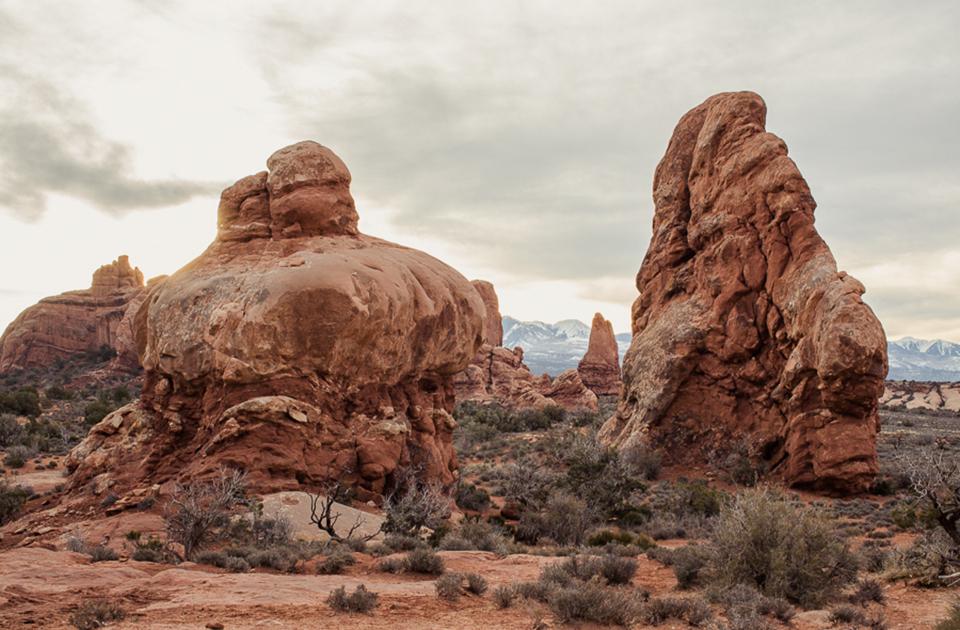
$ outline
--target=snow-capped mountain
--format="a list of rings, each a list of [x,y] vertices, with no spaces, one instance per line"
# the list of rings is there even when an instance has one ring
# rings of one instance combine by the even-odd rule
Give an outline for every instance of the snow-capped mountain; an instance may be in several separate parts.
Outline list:
[[[570,319],[551,324],[538,321],[523,322],[504,315],[502,322],[504,333],[503,347],[512,348],[518,345],[524,349],[524,362],[530,369],[532,373],[538,375],[545,372],[555,377],[567,369],[576,368],[589,346],[590,326],[578,320]],[[629,346],[629,333],[624,342],[623,335],[617,335],[618,344],[622,361],[623,354]]]
[[[890,369],[886,379],[890,380],[941,381],[960,381],[960,345],[942,340],[925,340],[905,337],[900,340],[888,343],[888,357]]]
[[[540,321],[522,322],[505,315],[502,319],[504,334],[503,346],[510,348],[521,346],[524,350],[524,361],[534,374],[547,373],[554,377],[567,369],[576,368],[588,347],[590,327],[579,320],[571,319],[549,324]],[[887,380],[900,380],[954,382],[960,381],[960,344],[939,340],[924,340],[905,336],[902,340],[888,342],[889,371]],[[622,364],[623,356],[630,344],[631,336],[629,332],[616,335]]]

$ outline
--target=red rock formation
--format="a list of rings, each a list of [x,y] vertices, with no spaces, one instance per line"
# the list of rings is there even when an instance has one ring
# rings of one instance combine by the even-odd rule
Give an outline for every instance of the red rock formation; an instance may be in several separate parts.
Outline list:
[[[116,349],[123,368],[137,369],[135,346],[124,341],[124,330],[132,330],[133,316],[146,294],[142,274],[139,269],[131,267],[127,256],[120,256],[117,260],[94,271],[91,289],[67,292],[57,296],[45,298],[19,315],[7,328],[0,340],[0,374],[11,370],[44,367],[78,352],[96,350],[105,345]]]
[[[457,401],[469,400],[482,403],[498,403],[509,409],[535,408],[540,409],[549,405],[559,405],[571,411],[578,410],[598,411],[598,401],[596,395],[586,387],[575,370],[568,370],[560,375],[552,382],[547,374],[538,377],[534,376],[523,362],[523,348],[517,347],[511,351],[502,347],[503,332],[498,300],[493,285],[487,281],[475,280],[471,283],[482,297],[486,309],[488,342],[480,348],[470,365],[454,377]]]
[[[842,271],[838,273],[831,253],[814,228],[814,200],[781,139],[764,131],[766,104],[752,92],[716,95],[681,118],[655,174],[653,237],[636,280],[640,294],[633,306],[633,341],[623,363],[623,387],[616,416],[603,427],[603,438],[622,445],[645,439],[667,447],[668,456],[702,456],[748,434],[790,485],[843,493],[865,490],[877,472],[876,437],[879,427],[878,402],[887,368],[885,336],[879,322],[861,297],[865,287]]]
[[[593,319],[587,352],[578,364],[577,371],[585,386],[598,395],[615,395],[620,393],[621,383],[621,373],[619,361],[619,350],[612,323],[604,319],[600,313],[596,313]]]
[[[449,485],[456,479],[457,462],[452,444],[453,376],[467,365],[484,339],[484,305],[479,295],[459,273],[427,254],[358,233],[349,171],[329,149],[308,141],[276,152],[267,163],[271,171],[242,179],[221,195],[218,238],[201,256],[155,286],[136,317],[136,341],[146,374],[139,409],[107,418],[70,460],[75,484],[116,467],[136,479],[202,476],[221,464],[246,469],[259,491],[310,487],[349,466],[364,498],[374,498],[392,485],[400,465],[424,462],[431,477]],[[135,434],[142,448],[128,457],[117,446]],[[138,416],[146,416],[153,429],[143,432]]]
[[[484,303],[487,320],[487,331],[484,343],[491,346],[496,347],[503,345],[503,332],[502,317],[499,311],[499,300],[492,283],[481,280],[474,280],[470,282],[480,295]]]

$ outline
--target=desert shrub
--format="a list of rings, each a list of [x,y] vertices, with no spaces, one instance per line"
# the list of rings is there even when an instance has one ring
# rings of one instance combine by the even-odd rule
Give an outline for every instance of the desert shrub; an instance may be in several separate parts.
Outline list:
[[[469,572],[464,575],[466,582],[466,590],[471,593],[477,595],[483,595],[488,589],[488,581],[481,575],[474,572]]]
[[[155,505],[156,501],[155,497],[148,496],[141,500],[137,505],[137,509],[140,511],[145,511],[151,509]]]
[[[586,501],[565,492],[558,492],[547,499],[545,510],[540,520],[540,533],[561,545],[581,545],[586,534],[596,521],[596,512]]]
[[[587,582],[578,582],[557,589],[548,597],[547,604],[556,619],[562,623],[579,620],[592,621],[603,624],[614,624],[627,626],[635,621],[640,613],[640,602],[637,594],[605,587],[601,578],[594,578]]]
[[[215,478],[207,482],[195,482],[185,486],[179,483],[174,486],[169,503],[164,506],[163,517],[167,534],[171,540],[183,545],[185,558],[192,558],[193,554],[214,538],[223,535],[224,530],[230,526],[230,510],[243,501],[246,488],[246,475],[236,470],[232,471],[221,468]]]
[[[729,494],[720,490],[710,488],[706,483],[698,480],[692,482],[678,483],[674,486],[675,499],[672,506],[672,511],[678,515],[686,515],[690,514],[710,517],[719,515],[724,505],[731,499]]]
[[[682,547],[675,548],[671,557],[670,565],[681,589],[688,589],[700,582],[701,574],[707,565],[710,551],[705,547],[695,544],[688,544]]]
[[[163,553],[154,549],[146,548],[135,548],[131,554],[130,558],[135,561],[154,562],[161,562],[164,558]]]
[[[586,546],[598,547],[608,545],[615,542],[624,545],[629,545],[633,543],[634,539],[633,535],[625,531],[602,530],[593,534],[586,539]]]
[[[316,565],[317,573],[320,574],[330,575],[343,573],[347,566],[351,566],[357,563],[356,557],[352,553],[338,550],[323,559],[318,561]]]
[[[194,562],[201,564],[215,566],[219,568],[226,568],[228,562],[231,558],[224,551],[217,551],[207,550],[198,552],[194,557]]]
[[[727,623],[721,623],[717,625],[718,630],[778,630],[769,620],[764,618],[754,611],[746,612],[735,612],[729,615]]]
[[[60,385],[55,384],[47,388],[45,392],[46,397],[51,400],[72,400],[74,396],[72,391]]]
[[[408,551],[419,548],[424,548],[427,544],[421,539],[413,536],[393,535],[389,535],[383,540],[383,545],[389,549],[391,553]]]
[[[629,583],[636,573],[639,565],[637,561],[631,558],[606,554],[598,556],[575,555],[556,565],[546,568],[567,573],[571,578],[575,578],[581,581],[588,581],[597,576],[603,578],[607,583],[617,585]],[[553,578],[555,582],[559,581],[564,584],[569,583],[569,579],[565,580]]]
[[[829,617],[831,622],[835,624],[848,623],[859,625],[866,623],[866,617],[859,609],[847,604],[841,604],[830,609],[830,613]]]
[[[773,490],[742,492],[729,504],[724,507],[709,543],[707,563],[710,577],[715,587],[730,588],[737,584],[750,584],[767,596],[783,597],[807,607],[822,605],[841,587],[854,579],[858,567],[855,556],[845,541],[838,536],[829,520],[819,511],[794,504],[781,492]]]
[[[387,497],[384,506],[386,520],[383,527],[385,532],[407,536],[417,536],[423,528],[436,528],[441,522],[443,517],[450,512],[452,502],[444,488],[438,484],[420,483],[415,481]]]
[[[366,553],[368,546],[367,541],[361,538],[350,537],[340,543],[354,552],[359,553]]]
[[[391,556],[379,560],[377,564],[381,571],[388,573],[399,573],[403,571],[407,568],[407,562],[406,558],[397,556]]]
[[[457,486],[455,494],[455,501],[457,506],[462,509],[467,509],[481,512],[489,507],[491,503],[489,493],[484,489],[469,483],[464,482],[460,482]]]
[[[0,479],[0,526],[11,520],[25,506],[30,494],[21,486],[11,486],[6,479]]]
[[[88,600],[81,603],[79,610],[69,618],[69,622],[78,630],[93,630],[104,626],[110,621],[122,621],[126,616],[126,612],[119,604],[105,600]]]
[[[503,585],[498,585],[493,592],[493,599],[495,606],[499,609],[509,608],[517,596],[516,589],[511,586]]]
[[[23,429],[14,415],[7,413],[0,413],[0,447],[6,448],[17,443],[23,431]]]
[[[0,413],[5,413],[30,417],[37,417],[41,415],[42,411],[40,404],[40,396],[38,390],[30,385],[9,393],[0,392]]]
[[[634,445],[627,447],[621,452],[621,456],[630,468],[638,478],[652,481],[658,478],[662,469],[662,456],[660,452],[649,445],[645,443],[638,443]]]
[[[100,400],[98,400],[87,405],[84,410],[84,416],[83,425],[89,427],[93,427],[105,418],[109,414],[116,410],[116,408]]]
[[[495,476],[503,491],[505,503],[517,503],[527,509],[532,510],[538,509],[555,490],[559,476],[557,472],[543,465],[536,459],[532,457],[524,457],[515,462],[500,466],[495,471]]]
[[[347,594],[345,585],[333,590],[324,602],[331,607],[334,612],[359,613],[369,614],[379,605],[378,601],[379,597],[378,594],[368,591],[364,585],[360,583],[352,594]]]
[[[508,551],[507,541],[499,527],[489,522],[483,522],[471,519],[462,521],[454,534],[450,534],[441,541],[440,548],[446,550],[475,550],[491,552],[501,557],[507,555]]]
[[[459,572],[447,572],[439,576],[435,583],[435,588],[437,597],[453,601],[459,599],[462,593],[462,586],[464,579],[464,574]]]
[[[104,496],[100,503],[101,508],[106,508],[112,506],[119,500],[119,496],[115,493],[111,492]]]
[[[933,630],[960,630],[960,598],[954,600],[947,612],[947,617],[944,619],[939,621]]]
[[[8,449],[2,463],[11,468],[18,469],[23,467],[30,459],[36,455],[35,450],[23,445],[17,445]]]
[[[699,626],[706,624],[714,617],[706,602],[700,599],[659,598],[651,600],[641,607],[639,618],[645,623],[657,626],[671,619],[685,620],[692,625]]]
[[[278,547],[269,548],[258,550],[246,557],[246,560],[251,567],[257,567],[272,568],[281,572],[291,572],[296,566],[298,559],[297,555],[289,549]]]
[[[567,433],[555,449],[559,461],[566,474],[561,478],[561,485],[608,518],[612,517],[617,510],[625,505],[628,497],[633,491],[645,488],[639,481],[640,475],[634,467],[634,460],[614,447],[604,445],[593,435],[584,435],[577,433]]]
[[[855,589],[851,594],[849,598],[852,603],[863,605],[871,601],[882,604],[885,600],[885,595],[883,587],[876,579],[865,578],[857,581]]]
[[[412,572],[433,575],[439,575],[443,573],[445,569],[445,565],[443,560],[436,551],[429,549],[415,549],[407,553],[406,562],[406,568]]]
[[[233,537],[239,540],[247,541],[256,546],[267,548],[289,544],[293,536],[294,528],[292,521],[286,516],[278,513],[271,517],[264,515],[263,503],[257,502],[252,511],[250,520],[243,518],[239,519],[231,528]]]
[[[948,571],[953,564],[956,551],[952,541],[941,529],[924,532],[916,537],[909,547],[896,549],[891,552],[885,565],[886,575],[889,579],[914,578],[921,578],[926,585],[939,585],[942,581],[941,576],[949,575]]]
[[[941,555],[941,565],[934,579],[941,580],[960,572],[960,458],[949,452],[938,449],[921,449],[917,456],[912,455],[904,461],[904,468],[909,475],[914,492],[917,493],[921,518],[926,517],[928,526],[935,525],[947,536],[949,549]]]
[[[119,560],[119,555],[113,550],[105,546],[98,545],[87,550],[88,555],[91,557],[91,562],[114,561]]]

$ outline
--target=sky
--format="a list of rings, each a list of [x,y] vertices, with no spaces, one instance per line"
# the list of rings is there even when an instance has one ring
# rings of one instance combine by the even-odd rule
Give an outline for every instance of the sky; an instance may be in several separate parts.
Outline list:
[[[0,329],[41,297],[89,287],[93,270],[124,254],[149,277],[172,273],[202,252],[215,236],[219,192],[236,180],[265,169],[265,161],[275,150],[308,138],[331,148],[350,168],[362,232],[425,250],[471,278],[493,281],[504,313],[521,320],[591,319],[599,311],[621,332],[628,332],[635,277],[651,237],[653,172],[681,115],[718,91],[756,91],[768,103],[767,130],[783,138],[818,203],[816,226],[842,269],[859,279],[890,340],[910,336],[960,341],[960,3],[952,2],[697,0],[424,2],[188,0],[0,0]]]

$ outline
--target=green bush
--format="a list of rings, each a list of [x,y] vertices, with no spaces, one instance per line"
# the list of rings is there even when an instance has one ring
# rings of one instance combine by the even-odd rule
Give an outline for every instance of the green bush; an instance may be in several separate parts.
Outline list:
[[[464,575],[467,584],[466,588],[468,592],[477,595],[483,595],[488,589],[488,581],[481,575],[474,572],[469,572]]]
[[[15,416],[9,413],[0,413],[0,447],[6,448],[17,444],[22,433],[23,429],[17,420]]]
[[[78,630],[93,630],[104,626],[110,621],[121,621],[126,617],[126,613],[120,605],[106,600],[89,600],[82,603],[78,612],[70,617],[70,623]]]
[[[119,555],[113,550],[105,546],[97,546],[88,549],[87,553],[91,558],[91,562],[114,561],[119,560]]]
[[[105,418],[109,414],[116,410],[116,408],[98,400],[85,406],[83,425],[89,427],[93,427]]]
[[[641,602],[635,593],[605,587],[601,578],[594,578],[587,582],[575,582],[568,586],[556,589],[549,597],[547,603],[557,621],[564,623],[581,620],[592,621],[602,624],[614,624],[628,627],[640,616]]]
[[[34,450],[25,446],[17,445],[8,449],[2,463],[11,468],[19,469],[26,465],[27,461],[37,453]]]
[[[21,486],[11,487],[9,483],[6,479],[0,479],[0,526],[11,520],[26,504],[30,494]]]
[[[472,484],[461,481],[457,486],[455,497],[456,504],[459,508],[481,512],[491,506],[490,494],[484,489],[476,486]]]
[[[60,385],[52,385],[46,389],[45,393],[46,397],[52,400],[72,400],[74,396],[72,391]]]
[[[349,613],[360,613],[369,614],[379,605],[378,600],[378,594],[368,591],[364,585],[360,584],[352,594],[347,595],[345,586],[342,586],[332,592],[324,602],[336,613],[346,612]]]
[[[732,503],[724,505],[708,547],[707,569],[713,585],[722,589],[731,588],[738,584],[754,586],[767,596],[785,598],[807,608],[821,606],[843,586],[853,581],[858,568],[856,558],[845,541],[838,535],[830,521],[819,511],[792,502],[781,492],[773,489],[740,493]]]
[[[40,396],[38,390],[34,387],[27,386],[10,393],[0,392],[0,413],[8,413],[21,416],[36,417],[40,416],[42,412],[40,404]]]

